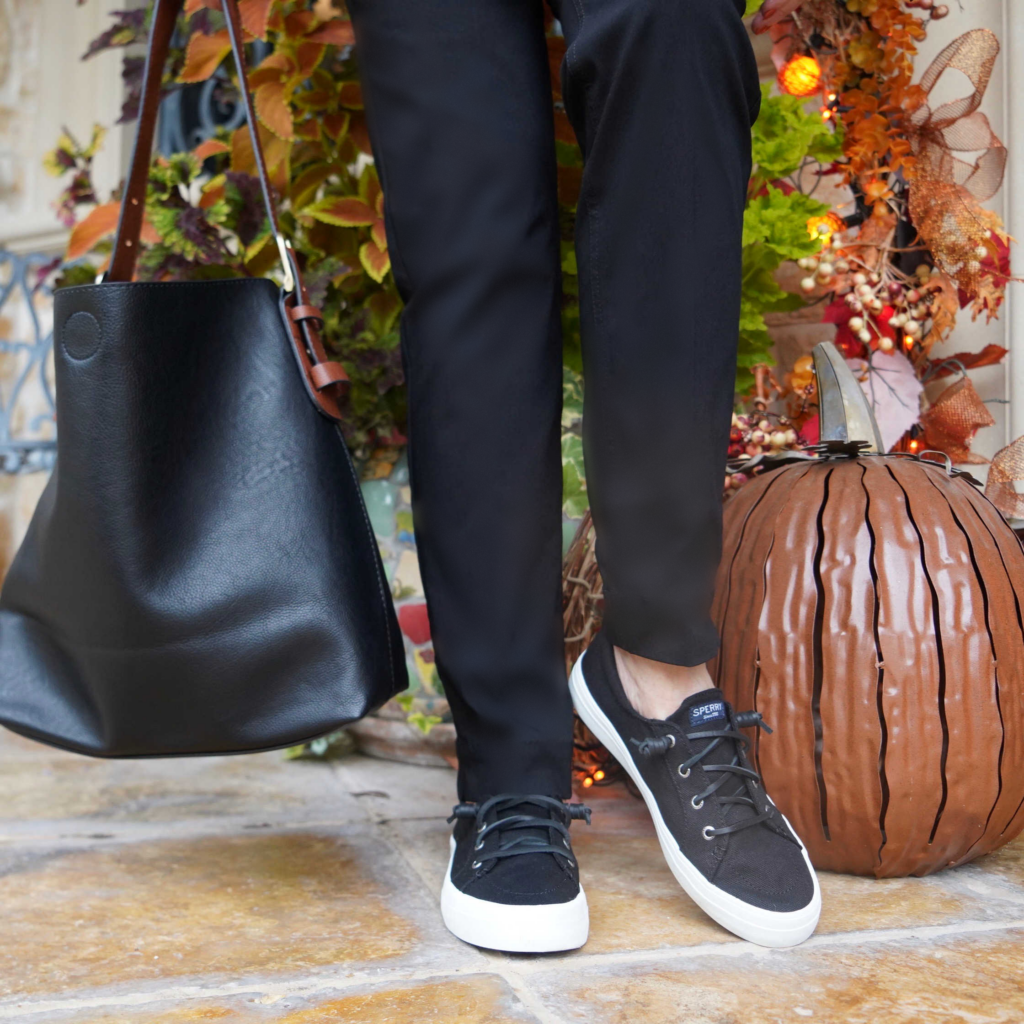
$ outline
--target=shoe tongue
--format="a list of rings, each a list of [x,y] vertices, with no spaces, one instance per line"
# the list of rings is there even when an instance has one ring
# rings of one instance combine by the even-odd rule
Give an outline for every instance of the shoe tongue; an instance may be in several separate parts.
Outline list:
[[[534,816],[546,821],[551,818],[551,809],[545,805],[530,803],[528,799],[509,807],[505,808],[498,812],[497,818],[503,819],[520,815]],[[502,833],[504,842],[508,842],[515,838],[532,837],[546,843],[550,842],[551,833],[547,827],[539,826],[535,828],[529,827],[522,827],[510,829]]]
[[[681,726],[686,733],[727,728],[729,724],[727,708],[724,695],[719,688],[709,688],[690,697],[668,719]],[[718,746],[707,758],[709,764],[728,764],[736,754],[736,741],[726,739],[719,741]],[[723,822],[733,824],[756,813],[746,804],[727,804],[724,809]],[[746,791],[743,783],[737,779],[729,779],[718,792],[719,797]],[[693,749],[698,749],[710,740],[693,740]]]
[[[727,708],[724,695],[719,688],[709,688],[687,698],[668,720],[681,726],[688,731],[698,730],[704,727],[713,728],[721,728],[727,724]]]

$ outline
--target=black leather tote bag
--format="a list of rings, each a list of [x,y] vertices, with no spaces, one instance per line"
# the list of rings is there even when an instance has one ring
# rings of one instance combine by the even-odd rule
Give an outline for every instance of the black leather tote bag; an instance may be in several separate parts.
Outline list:
[[[0,594],[0,722],[17,732],[73,751],[102,756],[190,755],[250,751],[297,743],[364,716],[407,685],[404,652],[388,588],[357,480],[336,419],[345,370],[328,360],[317,332],[319,312],[307,303],[296,263],[278,228],[244,71],[240,23],[234,0],[224,4],[270,222],[284,263],[284,288],[262,278],[179,283],[132,282],[164,61],[182,0],[158,0],[152,28],[139,128],[110,269],[101,284],[61,289],[55,295],[54,347],[58,430],[57,464]]]

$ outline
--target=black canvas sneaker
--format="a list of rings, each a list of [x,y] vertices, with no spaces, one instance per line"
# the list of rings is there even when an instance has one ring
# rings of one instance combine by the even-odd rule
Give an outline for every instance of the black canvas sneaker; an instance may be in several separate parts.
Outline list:
[[[541,795],[497,795],[480,804],[457,804],[449,821],[454,821],[450,860],[441,895],[441,914],[448,929],[462,940],[481,947],[503,951],[539,953],[575,949],[587,942],[590,917],[569,835],[569,824],[575,819],[590,820],[590,809]]]
[[[805,848],[768,796],[745,754],[748,742],[740,727],[764,727],[757,712],[735,714],[719,689],[708,689],[687,699],[667,720],[647,719],[635,711],[622,689],[611,643],[600,633],[574,667],[569,680],[575,706],[582,720],[632,778],[649,808],[667,864],[683,888],[708,915],[738,936],[768,947],[797,945],[814,931],[820,914],[820,889]]]

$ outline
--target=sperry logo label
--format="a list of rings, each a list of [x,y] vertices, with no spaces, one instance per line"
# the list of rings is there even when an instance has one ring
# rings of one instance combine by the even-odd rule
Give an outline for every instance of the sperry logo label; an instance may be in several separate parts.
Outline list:
[[[701,725],[725,718],[725,705],[723,701],[713,701],[691,707],[689,711],[689,725],[694,726]]]

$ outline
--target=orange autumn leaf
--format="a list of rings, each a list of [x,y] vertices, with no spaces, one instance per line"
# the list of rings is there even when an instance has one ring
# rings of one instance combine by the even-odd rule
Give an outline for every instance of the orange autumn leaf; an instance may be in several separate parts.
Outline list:
[[[201,82],[209,79],[232,48],[227,30],[225,29],[207,36],[201,33],[195,33],[190,37],[187,48],[185,65],[178,78],[178,82],[187,83]]]
[[[378,219],[375,211],[362,200],[350,197],[327,196],[304,211],[324,223],[345,227],[370,226]]]
[[[285,85],[280,82],[268,82],[255,90],[255,107],[259,120],[279,138],[286,140],[294,139],[294,129],[291,111],[286,99],[287,93]]]
[[[386,232],[383,220],[378,220],[371,226],[371,237],[378,247],[383,250],[387,248]]]
[[[360,261],[369,276],[378,283],[382,282],[391,267],[390,257],[386,249],[383,249],[372,240],[361,245],[359,252]]]
[[[189,17],[202,7],[218,10],[222,9],[220,0],[186,0],[184,7],[184,14]]]
[[[314,42],[342,47],[354,44],[355,40],[352,25],[350,21],[339,19],[334,19],[321,26],[306,36],[307,41]]]
[[[117,226],[121,203],[114,201],[96,207],[72,229],[65,254],[65,260],[70,262],[85,255],[102,239],[113,234]]]

